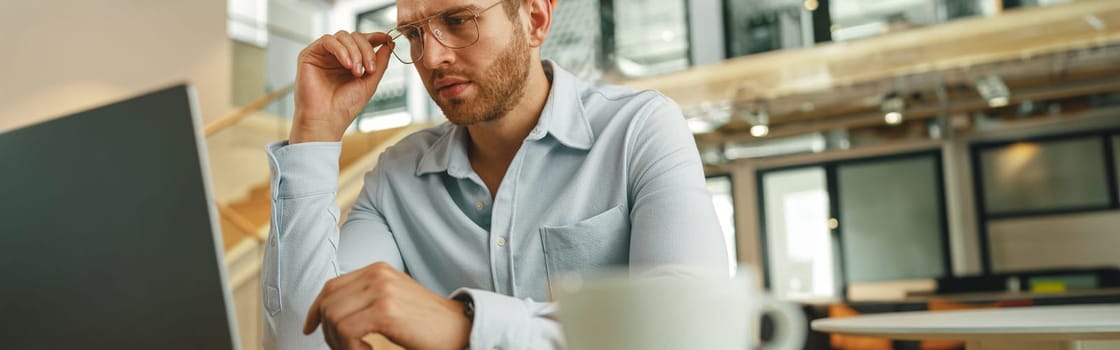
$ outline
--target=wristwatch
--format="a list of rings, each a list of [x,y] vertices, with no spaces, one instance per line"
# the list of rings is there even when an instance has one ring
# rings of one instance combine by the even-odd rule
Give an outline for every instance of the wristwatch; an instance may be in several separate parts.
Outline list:
[[[456,295],[453,299],[461,303],[463,307],[463,312],[466,317],[473,322],[475,313],[475,309],[472,297],[468,294],[464,294]]]

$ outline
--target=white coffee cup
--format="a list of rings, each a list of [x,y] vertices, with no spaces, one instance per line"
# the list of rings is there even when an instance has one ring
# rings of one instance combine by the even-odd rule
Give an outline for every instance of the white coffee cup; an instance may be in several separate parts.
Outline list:
[[[678,269],[655,269],[636,277],[624,270],[618,270],[568,274],[552,281],[553,295],[557,303],[557,317],[562,327],[567,348],[574,350],[631,350],[672,349],[739,350],[754,349],[761,314],[764,310],[774,321],[775,333],[772,341],[763,345],[762,349],[792,350],[800,348],[804,342],[806,329],[803,313],[793,304],[780,301],[759,291],[751,269],[742,266],[732,278]]]

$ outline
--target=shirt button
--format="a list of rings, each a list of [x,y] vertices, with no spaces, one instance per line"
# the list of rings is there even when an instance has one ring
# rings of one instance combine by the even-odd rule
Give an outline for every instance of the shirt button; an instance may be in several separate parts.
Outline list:
[[[506,244],[506,239],[502,237],[498,237],[496,241],[497,245],[500,247],[504,247]]]
[[[479,211],[481,211],[485,208],[485,204],[482,202],[480,201],[475,203],[475,209]]]
[[[271,241],[271,245],[272,247],[276,247],[277,243],[277,240],[275,236],[269,241]]]

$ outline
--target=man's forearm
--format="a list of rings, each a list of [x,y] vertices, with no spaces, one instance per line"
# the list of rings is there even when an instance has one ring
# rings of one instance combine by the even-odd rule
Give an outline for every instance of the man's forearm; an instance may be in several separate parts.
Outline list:
[[[300,331],[308,309],[324,283],[339,274],[337,261],[338,231],[338,209],[335,203],[338,171],[337,162],[340,146],[336,143],[318,143],[288,146],[277,144],[269,145],[269,157],[272,168],[272,207],[271,224],[262,271],[262,293],[265,310],[265,348],[288,349],[326,348],[321,335],[304,336]]]

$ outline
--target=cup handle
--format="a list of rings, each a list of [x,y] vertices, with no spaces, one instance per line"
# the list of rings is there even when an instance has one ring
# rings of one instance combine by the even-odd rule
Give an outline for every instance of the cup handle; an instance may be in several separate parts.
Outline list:
[[[800,349],[806,336],[806,322],[803,314],[801,310],[791,303],[779,300],[771,295],[763,293],[761,302],[763,313],[771,315],[774,322],[774,327],[775,331],[773,339],[769,342],[761,346],[761,350],[793,350]]]

